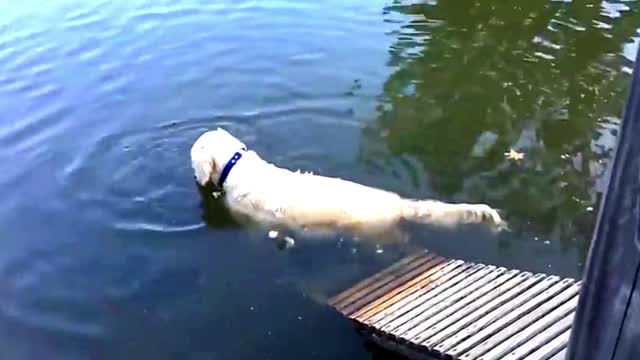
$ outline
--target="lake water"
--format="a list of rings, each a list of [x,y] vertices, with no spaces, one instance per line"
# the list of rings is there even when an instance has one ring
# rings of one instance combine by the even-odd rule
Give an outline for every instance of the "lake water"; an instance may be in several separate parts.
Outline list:
[[[3,359],[360,359],[387,358],[364,344],[348,322],[323,303],[326,297],[409,253],[412,247],[427,248],[446,256],[579,278],[612,153],[640,35],[639,1],[484,1],[480,2],[316,1],[35,1],[0,1],[0,347]],[[197,191],[190,168],[189,148],[200,133],[222,125],[269,160],[283,166],[351,179],[413,197],[432,197],[448,201],[486,202],[502,210],[512,230],[496,235],[476,226],[444,231],[421,226],[412,228],[410,246],[374,244],[341,237],[320,242],[300,238],[294,248],[282,252],[262,233],[232,224],[220,203]],[[525,154],[522,161],[505,160],[504,153],[512,148]]]

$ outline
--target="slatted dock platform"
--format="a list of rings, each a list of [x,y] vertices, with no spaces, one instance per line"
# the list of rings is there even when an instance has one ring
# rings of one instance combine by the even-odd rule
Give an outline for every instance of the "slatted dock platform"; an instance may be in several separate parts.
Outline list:
[[[332,298],[330,304],[355,322],[360,330],[371,340],[384,347],[401,353],[410,358],[478,360],[560,360],[564,358],[580,289],[580,281],[542,274],[536,274],[494,266],[447,259],[425,251],[405,258],[384,270],[362,281]]]

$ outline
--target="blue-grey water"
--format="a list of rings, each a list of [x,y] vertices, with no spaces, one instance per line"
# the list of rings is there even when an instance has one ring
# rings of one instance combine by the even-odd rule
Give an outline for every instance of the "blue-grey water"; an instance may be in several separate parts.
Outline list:
[[[365,344],[348,322],[323,303],[325,298],[420,247],[451,257],[568,276],[580,277],[612,153],[640,35],[639,1],[409,1],[285,1],[9,0],[0,2],[0,336],[0,359],[358,359],[389,358]],[[413,197],[432,197],[448,201],[486,202],[501,209],[512,229],[498,235],[474,226],[443,231],[426,227],[412,227],[410,245],[376,244],[335,237],[321,242],[299,239],[295,247],[281,252],[263,233],[233,224],[219,202],[199,193],[191,173],[188,148],[201,132],[220,126],[228,129],[269,160],[283,166],[351,179]],[[505,160],[504,153],[512,148],[525,154],[521,161]]]

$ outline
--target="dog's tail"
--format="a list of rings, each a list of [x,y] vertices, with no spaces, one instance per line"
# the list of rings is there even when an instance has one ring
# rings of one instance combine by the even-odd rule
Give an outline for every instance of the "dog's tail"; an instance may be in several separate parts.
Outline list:
[[[467,223],[486,223],[497,228],[506,228],[506,224],[501,217],[498,211],[485,204],[454,204],[431,200],[421,200],[405,199],[402,213],[402,218],[409,221],[432,224],[439,226],[450,227],[458,224]]]

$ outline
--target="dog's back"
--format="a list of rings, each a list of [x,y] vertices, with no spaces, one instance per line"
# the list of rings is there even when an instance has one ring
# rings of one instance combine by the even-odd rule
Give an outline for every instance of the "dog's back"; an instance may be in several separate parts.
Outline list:
[[[397,194],[366,186],[342,179],[305,173],[294,172],[273,166],[261,166],[253,175],[252,180],[246,179],[246,185],[227,192],[229,206],[241,212],[248,212],[269,222],[283,222],[293,227],[326,228],[352,228],[362,226],[387,226],[398,221],[401,214],[400,208],[404,202]]]

